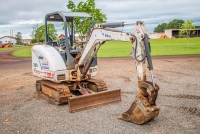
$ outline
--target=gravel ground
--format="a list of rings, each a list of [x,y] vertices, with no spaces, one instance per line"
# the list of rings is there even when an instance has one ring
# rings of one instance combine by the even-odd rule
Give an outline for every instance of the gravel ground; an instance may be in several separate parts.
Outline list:
[[[153,58],[155,81],[160,87],[159,95],[157,99],[157,104],[160,108],[160,113],[158,117],[151,121],[143,125],[138,125],[117,119],[117,117],[127,110],[133,101],[138,90],[137,87],[137,76],[133,59],[99,59],[99,75],[95,78],[103,78],[107,84],[110,90],[119,88],[122,89],[122,101],[120,102],[86,110],[74,113],[69,113],[67,105],[58,106],[54,105],[45,97],[35,93],[35,82],[38,78],[32,76],[30,65],[21,69],[17,68],[13,69],[14,63],[10,69],[5,69],[0,66],[0,133],[3,134],[29,133],[38,134],[49,133],[86,134],[131,134],[135,133],[144,134],[152,134],[183,133],[196,134],[200,132],[200,58],[172,58]],[[31,62],[27,60],[24,64],[28,65]],[[147,79],[150,79],[149,73],[148,75]]]

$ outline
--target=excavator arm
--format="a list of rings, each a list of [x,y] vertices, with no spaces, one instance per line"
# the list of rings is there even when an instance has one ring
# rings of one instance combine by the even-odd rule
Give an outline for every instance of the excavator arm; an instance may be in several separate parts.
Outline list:
[[[82,54],[79,58],[80,58],[76,65],[76,66],[81,67],[82,67],[86,64],[86,68],[85,66],[80,76],[84,78],[92,62],[93,57],[97,52],[102,44],[104,44],[104,42],[113,40],[130,41],[132,44],[132,49],[131,54],[135,61],[138,79],[138,82],[139,92],[136,96],[135,100],[132,104],[130,108],[120,116],[119,115],[119,119],[132,122],[138,124],[143,124],[153,119],[158,116],[159,112],[159,108],[157,107],[155,102],[156,100],[159,88],[157,84],[155,84],[154,80],[153,71],[153,67],[150,52],[150,45],[148,35],[148,33],[145,26],[142,22],[139,21],[135,23],[135,28],[133,32],[134,33],[124,33],[120,31],[116,31],[108,29],[107,28],[123,27],[123,26],[127,24],[123,23],[100,24],[96,25],[96,26],[91,33],[89,40],[85,49]],[[146,68],[149,68],[151,77],[152,78],[151,82],[147,81],[146,72]],[[89,58],[90,59],[89,63],[85,64],[87,63]]]

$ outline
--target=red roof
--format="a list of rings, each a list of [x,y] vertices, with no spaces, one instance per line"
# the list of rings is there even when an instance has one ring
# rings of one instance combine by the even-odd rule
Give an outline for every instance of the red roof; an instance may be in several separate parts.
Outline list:
[[[57,38],[61,39],[59,38],[65,38],[65,36],[66,35],[62,34]]]

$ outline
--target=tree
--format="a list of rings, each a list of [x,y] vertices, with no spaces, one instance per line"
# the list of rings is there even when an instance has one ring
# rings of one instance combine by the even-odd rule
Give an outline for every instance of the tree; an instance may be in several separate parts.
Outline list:
[[[45,40],[45,25],[42,25],[40,26],[37,25],[33,27],[33,30],[31,35],[33,39],[32,40],[31,42],[33,43],[38,42],[44,42]],[[53,40],[56,40],[58,35],[57,36],[57,32],[53,24],[49,23],[47,27],[48,27],[48,33],[49,37]]]
[[[105,23],[107,18],[106,19],[106,15],[101,12],[101,9],[96,8],[95,5],[95,0],[87,0],[84,2],[81,1],[81,2],[76,5],[75,4],[72,0],[69,0],[67,6],[68,9],[73,12],[84,12],[88,13],[94,18],[94,22],[95,24],[100,23]],[[83,38],[90,29],[91,27],[91,21],[90,19],[76,18],[74,19],[75,33],[77,33],[81,39],[82,41],[83,39]]]
[[[37,24],[31,28],[33,28],[33,30],[31,34],[30,34],[32,38],[31,42],[34,43],[39,42],[39,37],[37,33],[36,35],[36,32],[39,27],[39,25]]]
[[[39,25],[37,24],[31,28],[33,28],[32,34],[31,32],[30,36],[34,39],[35,38],[36,30],[38,29]]]
[[[165,28],[167,25],[167,23],[161,23],[163,24],[159,24],[155,29],[154,27],[154,32],[161,33],[159,32],[164,32]]]
[[[185,22],[182,20],[175,19],[173,20],[172,21],[168,23],[164,23],[160,24],[156,27],[154,28],[154,32],[164,32],[165,29],[180,29],[181,25]]]
[[[22,33],[21,32],[17,32],[17,34],[15,35],[17,43],[20,44],[22,44]]]
[[[174,19],[174,20],[168,23],[166,27],[166,29],[180,29],[181,25],[185,22],[182,20]]]
[[[179,36],[182,36],[187,37],[187,45],[189,45],[188,41],[188,37],[189,37],[193,34],[195,34],[195,26],[193,20],[187,20],[186,22],[182,24],[181,29],[179,33]]]
[[[32,44],[33,42],[33,44],[37,42],[35,38],[34,37],[31,41]]]
[[[187,38],[193,34],[195,34],[195,26],[193,20],[187,20],[186,22],[182,24],[181,29],[179,35],[182,36],[187,37]]]
[[[50,24],[52,23],[48,24],[47,29],[48,27],[48,33],[49,37],[53,40],[56,40],[58,36],[57,31],[54,26],[54,24]],[[44,33],[43,35],[45,35]]]
[[[200,28],[200,26],[195,26],[195,28]]]

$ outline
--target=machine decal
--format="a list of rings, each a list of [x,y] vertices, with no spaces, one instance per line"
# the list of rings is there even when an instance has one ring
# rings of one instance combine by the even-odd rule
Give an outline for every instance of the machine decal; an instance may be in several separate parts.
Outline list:
[[[48,61],[42,61],[42,65],[49,65]]]
[[[46,58],[41,55],[38,57],[41,67],[41,70],[49,70],[49,63]]]
[[[51,78],[55,75],[49,72],[46,72],[46,76],[50,78]]]
[[[34,70],[36,73],[44,77],[51,78],[55,77],[54,76],[54,74],[50,72],[45,72],[38,70]]]
[[[105,34],[105,37],[111,38],[111,35]]]
[[[49,70],[49,66],[41,66],[41,69],[44,70]]]
[[[38,64],[37,63],[33,63],[34,68],[35,67],[38,67]]]
[[[43,56],[40,55],[38,58],[38,59],[43,60]]]
[[[111,35],[109,35],[105,33],[104,34],[101,30],[102,34],[102,36],[104,36],[110,38],[111,38]]]

